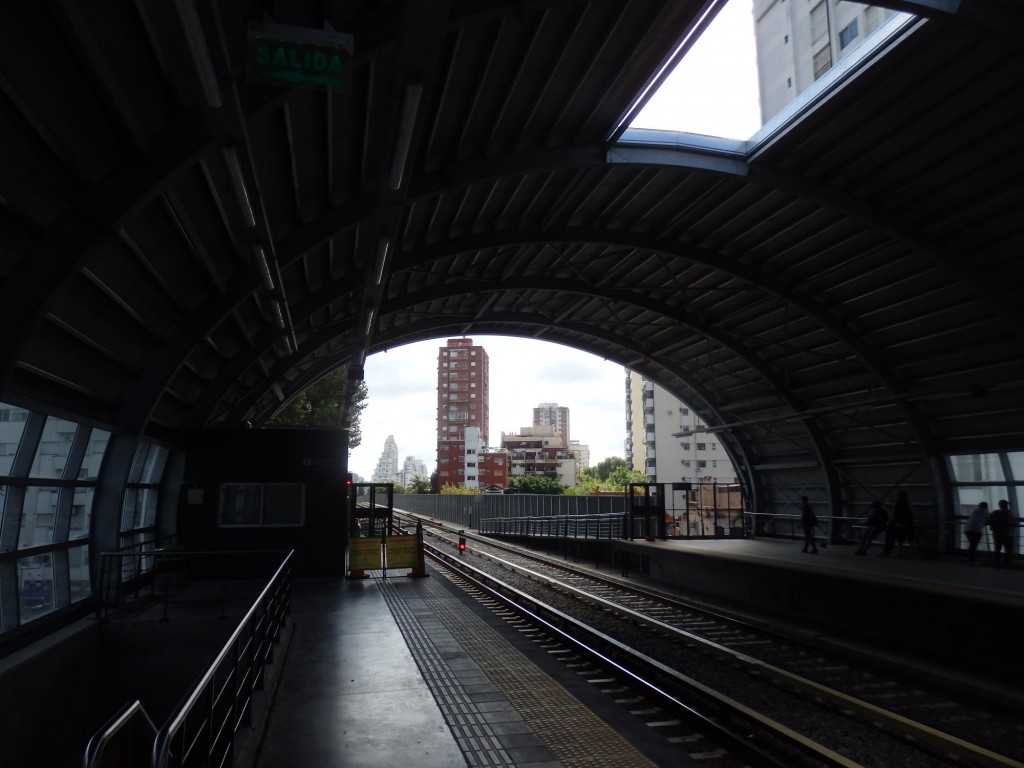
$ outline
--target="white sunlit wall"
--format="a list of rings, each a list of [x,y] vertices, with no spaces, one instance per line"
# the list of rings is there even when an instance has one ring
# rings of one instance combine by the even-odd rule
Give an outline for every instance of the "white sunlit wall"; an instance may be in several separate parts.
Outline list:
[[[94,503],[104,457],[110,442],[110,432],[62,418],[0,403],[0,633],[8,632],[37,619],[91,598],[90,539],[94,526]],[[167,449],[142,441],[136,450],[121,504],[119,545],[123,547],[154,537],[159,483],[166,461]]]

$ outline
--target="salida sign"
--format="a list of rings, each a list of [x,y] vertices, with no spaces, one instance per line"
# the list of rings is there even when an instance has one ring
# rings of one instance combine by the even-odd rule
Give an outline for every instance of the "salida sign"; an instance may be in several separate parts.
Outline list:
[[[353,51],[353,39],[351,35],[335,32],[328,23],[323,30],[282,25],[266,20],[262,22],[250,22],[247,31],[247,81],[284,86],[317,89],[333,87],[346,91],[350,89],[350,70]]]

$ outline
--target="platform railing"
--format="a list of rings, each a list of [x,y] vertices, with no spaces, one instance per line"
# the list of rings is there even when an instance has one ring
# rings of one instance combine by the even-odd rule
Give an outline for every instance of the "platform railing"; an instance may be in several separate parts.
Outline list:
[[[127,704],[91,738],[87,745],[83,762],[84,768],[134,768],[148,764],[157,730],[140,701],[136,700]]]
[[[188,766],[229,766],[233,764],[235,734],[244,726],[251,726],[253,722],[252,706],[255,693],[263,688],[265,667],[273,662],[273,652],[290,609],[292,558],[295,551],[289,551],[269,582],[198,683],[159,732],[153,746],[152,767],[157,768]]]
[[[482,519],[479,524],[479,533],[487,535],[572,538],[608,540],[621,538],[623,530],[623,514],[619,513],[608,514],[518,517],[514,518],[502,517]]]

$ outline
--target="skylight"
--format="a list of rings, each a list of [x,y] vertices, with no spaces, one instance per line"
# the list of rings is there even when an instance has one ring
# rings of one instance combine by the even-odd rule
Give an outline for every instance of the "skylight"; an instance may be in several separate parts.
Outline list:
[[[851,63],[866,60],[873,49],[914,17],[876,6],[849,1],[813,0],[798,3],[781,0],[728,0],[628,127],[632,129],[650,129],[681,132],[741,141],[750,140],[770,119],[783,120],[792,113],[792,105],[801,104],[838,82]]]
[[[754,134],[761,126],[759,105],[752,0],[730,0],[715,18],[629,127],[682,131],[718,137],[745,140]]]

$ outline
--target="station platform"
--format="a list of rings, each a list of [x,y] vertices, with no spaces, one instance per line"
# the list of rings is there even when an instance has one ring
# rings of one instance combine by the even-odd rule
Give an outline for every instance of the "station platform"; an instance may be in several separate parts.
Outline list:
[[[293,584],[292,634],[255,764],[257,768],[291,768],[297,764],[375,768],[406,765],[421,768],[451,768],[459,766],[642,768],[673,764],[670,745],[643,732],[644,724],[622,712],[595,684],[568,669],[517,631],[435,576],[419,579],[377,576],[364,580],[298,581]]]
[[[365,580],[298,581],[293,585],[292,634],[255,768],[285,768],[299,764],[360,766],[414,765],[418,768],[449,768],[460,765],[541,768],[588,766],[623,768],[677,764],[679,754],[592,682],[571,671],[517,630],[436,575],[421,579],[374,572]],[[891,653],[895,664],[930,663],[921,648],[937,644],[921,637],[931,632],[945,633],[941,644],[954,643],[958,659],[976,644],[998,650],[1004,644],[993,637],[1009,631],[1024,609],[1024,568],[997,569],[988,564],[972,567],[960,558],[855,557],[852,546],[828,546],[814,556],[800,552],[801,542],[739,538],[714,540],[623,541],[616,544],[641,568],[589,567],[618,578],[719,596],[764,615],[788,616],[823,628],[830,620],[858,628],[872,654]],[[810,630],[826,640],[833,630],[837,642],[854,643],[855,634],[837,628]],[[947,672],[985,686],[982,679],[952,668]],[[941,623],[964,625],[953,640]],[[1003,676],[1009,696],[1015,685]]]
[[[817,554],[802,553],[803,540],[736,538],[695,540],[684,539],[615,541],[616,558],[630,574],[693,596],[703,596],[773,620],[793,622],[823,642],[849,643],[856,640],[870,645],[873,655],[892,651],[903,665],[915,659],[998,681],[1024,683],[1019,655],[1024,639],[1024,566],[1019,562],[996,568],[990,553],[980,553],[973,567],[964,556],[923,557],[908,549],[881,557],[882,545],[876,542],[865,556],[856,556],[856,544],[819,545]]]

